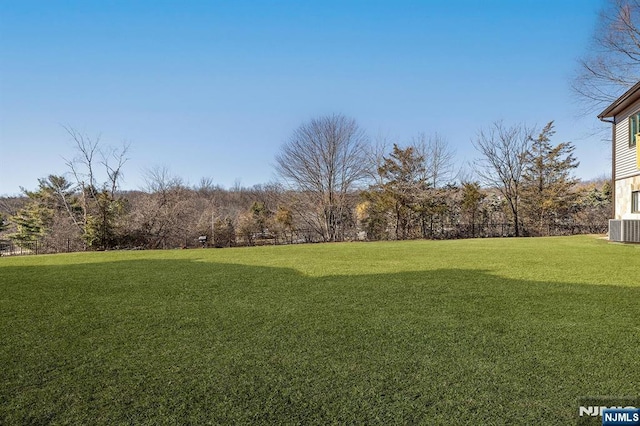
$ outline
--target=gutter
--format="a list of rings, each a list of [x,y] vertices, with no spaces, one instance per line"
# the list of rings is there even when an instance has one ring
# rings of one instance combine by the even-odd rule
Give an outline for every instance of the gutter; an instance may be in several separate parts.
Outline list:
[[[615,127],[616,123],[615,116],[614,116],[609,120],[605,119],[603,116],[599,116],[600,121],[612,124],[612,168],[611,181],[612,209],[610,217],[615,219],[616,203],[616,157],[615,153],[616,141],[616,131]]]

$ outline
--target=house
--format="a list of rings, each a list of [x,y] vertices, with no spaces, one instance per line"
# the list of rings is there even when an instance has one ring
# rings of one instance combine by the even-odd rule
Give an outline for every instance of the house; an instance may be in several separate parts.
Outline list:
[[[609,237],[610,241],[635,242],[640,242],[640,97],[640,82],[638,82],[597,116],[601,120],[612,124],[612,169],[614,216],[609,222]]]

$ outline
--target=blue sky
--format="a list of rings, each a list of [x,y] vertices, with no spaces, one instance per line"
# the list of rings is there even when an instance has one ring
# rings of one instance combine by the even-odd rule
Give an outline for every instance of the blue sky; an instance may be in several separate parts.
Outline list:
[[[274,180],[273,157],[295,128],[310,118],[325,114],[340,113],[355,118],[374,140],[379,134],[403,144],[420,133],[442,135],[450,144],[459,167],[477,157],[471,143],[478,131],[497,120],[541,126],[554,119],[557,132],[553,142],[573,141],[581,165],[576,174],[583,179],[599,177],[610,172],[610,148],[604,140],[611,132],[593,133],[604,126],[592,114],[585,116],[569,88],[577,60],[588,48],[602,0],[333,1],[60,1],[0,0],[0,195],[18,194],[21,186],[33,190],[39,177],[67,172],[64,159],[75,156],[65,125],[94,137],[100,134],[103,145],[131,144],[123,187],[130,190],[142,187],[144,170],[163,166],[192,185],[205,176],[228,188],[238,181],[245,187]]]

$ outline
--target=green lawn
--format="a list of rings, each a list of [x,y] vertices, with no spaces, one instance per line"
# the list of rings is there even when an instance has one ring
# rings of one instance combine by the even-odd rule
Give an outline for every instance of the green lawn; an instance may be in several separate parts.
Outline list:
[[[0,424],[315,424],[319,423],[414,424],[576,424],[579,398],[590,396],[638,396],[640,385],[640,246],[611,244],[591,236],[561,238],[355,243],[223,249],[89,253],[0,259]]]

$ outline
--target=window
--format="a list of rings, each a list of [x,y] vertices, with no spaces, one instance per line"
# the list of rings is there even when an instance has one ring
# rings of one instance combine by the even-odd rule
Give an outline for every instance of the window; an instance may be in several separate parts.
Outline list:
[[[629,147],[636,147],[636,136],[640,131],[640,112],[629,117]]]
[[[640,213],[640,191],[633,191],[631,195],[631,212],[634,213]]]

